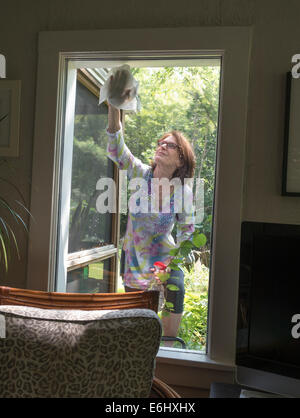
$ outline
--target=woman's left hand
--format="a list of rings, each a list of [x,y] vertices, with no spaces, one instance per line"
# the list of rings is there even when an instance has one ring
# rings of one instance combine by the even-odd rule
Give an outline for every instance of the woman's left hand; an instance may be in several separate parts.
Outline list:
[[[151,268],[150,267],[150,272],[153,274],[154,278],[156,281],[158,285],[164,284],[160,281],[158,274],[158,273],[162,272],[160,270],[155,267]]]

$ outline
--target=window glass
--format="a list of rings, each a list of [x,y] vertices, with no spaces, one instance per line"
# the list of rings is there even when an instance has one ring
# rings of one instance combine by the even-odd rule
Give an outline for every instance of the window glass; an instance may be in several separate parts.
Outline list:
[[[98,106],[98,98],[79,82],[77,82],[75,110],[74,140],[73,145],[72,176],[69,231],[69,237],[68,252],[71,253],[107,245],[112,243],[111,235],[112,225],[112,214],[108,212],[103,214],[99,213],[96,209],[96,201],[101,191],[96,189],[97,181],[101,178],[113,178],[113,163],[107,157],[106,152],[107,138],[106,134],[107,118],[107,105]]]
[[[109,292],[109,283],[111,264],[111,259],[106,259],[108,260],[94,262],[85,266],[77,268],[73,270],[68,272],[67,277],[67,292],[82,293],[105,293]]]
[[[214,196],[220,86],[221,62],[219,57],[207,60],[198,60],[197,65],[175,66],[167,64],[155,67],[131,67],[131,71],[139,83],[139,96],[141,103],[141,110],[136,113],[125,111],[123,115],[124,139],[132,154],[149,166],[157,148],[157,142],[164,134],[173,130],[179,131],[188,138],[195,152],[196,162],[194,178],[194,203],[196,207],[196,230],[206,237],[181,264],[184,274],[184,308],[177,336],[189,350],[206,351],[207,342],[208,303]],[[114,178],[114,167],[112,162],[107,156],[107,138],[108,110],[105,104],[99,106],[97,94],[91,92],[88,84],[77,81],[75,102],[74,135],[72,148],[71,187],[69,222],[68,249],[70,263],[67,266],[67,292],[112,292],[112,275],[116,283],[116,291],[124,291],[122,277],[123,271],[122,252],[128,216],[128,212],[115,215],[111,213],[98,213],[96,203],[97,199],[104,190],[97,190],[98,179]],[[101,254],[96,249],[113,243],[112,233],[119,237],[118,248],[120,267],[112,252],[110,261],[93,261],[101,259]],[[100,67],[81,69],[93,79],[95,85],[101,88],[101,81],[99,77]],[[177,241],[176,225],[172,233],[175,241]],[[174,347],[181,347],[181,342],[176,341]],[[127,193],[128,200],[132,193]],[[163,311],[159,313],[163,319]]]
[[[206,243],[193,253],[196,263],[183,265],[185,290],[184,309],[179,329],[178,337],[184,340],[187,349],[205,351],[207,342],[208,299],[212,235],[212,228],[214,197],[218,122],[220,87],[221,60],[217,58],[208,62],[199,60],[198,66],[180,66],[142,67],[130,68],[139,83],[139,95],[142,106],[140,112],[135,113],[129,112],[125,114],[125,141],[131,152],[146,164],[150,164],[157,146],[157,142],[165,133],[175,130],[182,132],[189,140],[193,147],[195,153],[196,161],[194,180],[194,203],[198,192],[201,208],[196,219],[196,229],[205,235]],[[120,232],[119,253],[123,245],[126,228],[128,214],[121,214],[120,221]],[[172,234],[176,242],[176,225]],[[174,347],[181,348],[181,344],[175,341]],[[203,185],[203,195],[201,195],[199,184]],[[196,179],[201,181],[196,184]]]

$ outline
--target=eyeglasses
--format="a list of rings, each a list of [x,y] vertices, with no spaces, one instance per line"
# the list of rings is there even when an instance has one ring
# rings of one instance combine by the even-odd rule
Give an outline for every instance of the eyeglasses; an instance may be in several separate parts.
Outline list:
[[[165,145],[166,145],[167,148],[172,149],[180,149],[180,147],[176,144],[171,142],[161,141],[162,142],[158,142],[158,147]]]

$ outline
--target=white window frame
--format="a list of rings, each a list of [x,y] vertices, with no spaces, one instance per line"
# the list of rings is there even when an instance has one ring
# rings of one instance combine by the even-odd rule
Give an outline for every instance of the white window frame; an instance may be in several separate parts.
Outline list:
[[[103,260],[109,256],[114,256],[117,252],[117,245],[109,245],[100,248],[73,254],[68,254],[69,223],[70,221],[70,202],[72,177],[73,142],[74,132],[75,110],[77,78],[78,76],[77,71],[82,68],[95,69],[109,68],[129,62],[132,67],[146,67],[179,66],[183,67],[194,66],[217,66],[221,68],[222,57],[216,54],[212,57],[208,57],[205,52],[200,54],[188,52],[181,56],[177,53],[175,58],[168,53],[156,53],[154,57],[152,52],[150,57],[141,58],[139,53],[135,52],[128,53],[126,62],[118,60],[119,53],[104,53],[93,54],[94,58],[88,61],[89,54],[81,53],[79,60],[74,59],[68,59],[68,55],[64,55],[64,62],[65,68],[60,69],[65,77],[59,87],[61,90],[65,85],[65,94],[62,98],[62,102],[59,108],[64,120],[64,125],[61,132],[57,132],[57,137],[61,138],[62,159],[61,169],[60,190],[55,191],[55,194],[60,194],[59,217],[59,230],[56,236],[57,247],[56,256],[52,261],[52,271],[54,271],[56,264],[56,277],[54,290],[60,292],[66,292],[67,286],[67,274],[71,269],[75,269],[94,261]],[[110,289],[116,290],[116,279],[117,275],[114,271],[114,283],[110,283]],[[116,269],[119,263],[112,263]],[[113,222],[119,221],[117,218],[113,218]],[[123,127],[125,124],[125,114],[124,116]],[[56,116],[60,119],[60,114]]]
[[[125,61],[130,54],[138,54],[142,56],[177,54],[204,54],[208,56],[222,55],[222,71],[214,210],[213,243],[210,287],[209,294],[209,312],[207,356],[193,354],[192,362],[214,362],[234,366],[239,266],[240,236],[240,228],[242,217],[246,138],[247,105],[251,35],[251,27],[204,27],[199,28],[143,29],[85,31],[43,32],[39,33],[38,55],[38,69],[32,183],[31,212],[34,218],[30,226],[28,258],[27,287],[33,289],[54,290],[54,282],[56,251],[56,236],[58,217],[58,195],[61,148],[60,135],[64,121],[60,111],[64,98],[62,97],[65,75],[62,70],[69,58],[83,59],[100,53],[117,56]],[[182,355],[173,349],[163,351],[162,357],[166,356],[182,362]]]
[[[60,167],[61,172],[57,171],[56,175],[62,178],[57,178],[56,185],[60,183],[60,187],[54,190],[54,194],[59,196],[59,201],[57,219],[59,219],[59,228],[52,232],[52,238],[53,242],[51,247],[55,249],[55,258],[53,255],[50,269],[52,273],[49,279],[49,287],[52,291],[63,292],[67,292],[67,273],[70,271],[98,261],[103,261],[110,257],[114,259],[112,266],[116,267],[115,259],[118,251],[117,246],[113,245],[106,245],[102,247],[73,253],[68,253],[71,192],[74,130],[77,77],[77,67],[81,67],[81,65],[76,66],[74,61],[68,60],[65,55],[64,66],[61,70],[63,75],[59,89],[65,89],[65,94],[60,96],[62,100],[59,107],[61,115],[58,113],[57,118],[64,120],[64,124],[57,133],[56,137],[61,149],[61,156],[58,156]],[[114,282],[109,281],[109,289],[115,291],[117,274],[113,274]],[[112,222],[117,222],[114,217]],[[114,237],[112,232],[112,239],[115,241]]]

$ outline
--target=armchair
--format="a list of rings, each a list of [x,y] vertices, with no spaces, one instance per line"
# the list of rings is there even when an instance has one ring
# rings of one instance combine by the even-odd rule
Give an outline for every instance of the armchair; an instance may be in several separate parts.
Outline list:
[[[139,292],[112,294],[75,294],[35,291],[4,287],[0,287],[0,314],[5,323],[5,338],[0,339],[0,397],[103,397],[108,398],[137,397],[180,397],[177,393],[157,378],[153,378],[155,361],[161,337],[161,323],[156,313],[158,302],[158,292]]]

